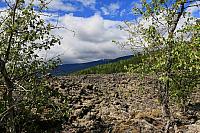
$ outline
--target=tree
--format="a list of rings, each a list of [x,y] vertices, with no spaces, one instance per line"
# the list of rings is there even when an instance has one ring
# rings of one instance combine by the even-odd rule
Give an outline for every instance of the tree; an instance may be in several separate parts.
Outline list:
[[[199,23],[195,23],[197,24],[190,25],[186,27],[179,31],[177,32],[184,32],[189,33],[187,32],[193,33],[193,34],[190,39],[191,40],[182,39],[184,38],[179,38],[179,40],[174,48],[172,52],[173,59],[175,63],[172,66],[172,71],[171,92],[172,99],[173,99],[179,103],[183,112],[186,112],[186,107],[187,103],[190,98],[191,94],[197,89],[199,88],[198,84],[200,83],[200,72],[199,74],[200,66],[200,51],[199,53],[200,47],[199,39],[200,37],[200,33],[199,29],[200,27]]]
[[[1,91],[0,95],[0,99],[4,99],[0,103],[0,126],[7,127],[6,132],[15,133],[17,129],[16,130],[16,125],[18,125],[22,119],[26,120],[25,116],[32,115],[33,113],[32,109],[35,109],[37,113],[43,112],[47,108],[52,110],[47,116],[54,119],[55,114],[61,111],[55,107],[60,106],[55,104],[55,100],[51,98],[62,97],[62,95],[48,87],[47,82],[44,75],[50,70],[56,66],[60,61],[57,57],[45,61],[38,53],[49,49],[55,45],[60,44],[60,38],[52,34],[51,30],[55,29],[56,27],[50,23],[46,23],[42,18],[42,13],[45,9],[47,4],[44,0],[39,0],[39,6],[33,4],[35,0],[33,0],[28,4],[23,0],[17,0],[9,2],[5,0],[8,8],[0,12],[0,79]],[[24,115],[25,112],[28,112],[28,114]],[[22,124],[26,125],[25,123]]]
[[[142,62],[138,66],[143,73],[149,73],[154,74],[162,85],[160,87],[160,96],[163,114],[164,118],[169,122],[166,126],[166,132],[168,132],[170,117],[171,116],[169,104],[171,97],[176,97],[178,102],[182,101],[184,102],[195,87],[196,89],[199,82],[199,56],[199,42],[196,41],[199,40],[199,24],[195,24],[195,20],[190,14],[187,9],[193,7],[200,5],[196,2],[199,0],[177,0],[173,1],[169,0],[153,0],[149,2],[142,0],[140,5],[137,4],[133,9],[134,13],[138,16],[137,20],[133,22],[126,22],[126,26],[121,28],[128,32],[130,36],[126,42],[115,42],[118,44],[125,46],[130,45],[133,50],[140,51],[145,55]],[[130,69],[134,71],[140,69],[134,69],[130,67]]]

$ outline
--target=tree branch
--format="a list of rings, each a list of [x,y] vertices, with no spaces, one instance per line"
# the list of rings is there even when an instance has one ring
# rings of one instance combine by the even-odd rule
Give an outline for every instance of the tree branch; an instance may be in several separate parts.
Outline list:
[[[191,7],[200,7],[200,4],[196,4],[194,5],[190,5],[184,8],[184,10]]]
[[[12,39],[14,34],[13,28],[15,23],[16,12],[19,1],[20,0],[16,0],[16,2],[13,10],[12,23],[12,27],[11,31],[12,29],[9,39],[8,44],[8,48],[7,48],[5,56],[5,61],[4,59],[5,63],[9,60],[10,51],[12,43]]]

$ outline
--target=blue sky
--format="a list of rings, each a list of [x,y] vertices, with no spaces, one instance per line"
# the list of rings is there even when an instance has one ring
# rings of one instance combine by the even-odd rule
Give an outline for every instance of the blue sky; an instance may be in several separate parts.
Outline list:
[[[45,13],[53,15],[49,18],[43,18],[51,21],[58,18],[59,25],[67,28],[71,30],[75,31],[75,37],[73,32],[65,29],[60,29],[52,32],[55,34],[59,35],[63,37],[61,46],[56,46],[51,50],[44,53],[44,56],[48,55],[49,57],[53,57],[59,55],[64,63],[77,63],[93,61],[101,59],[117,58],[118,57],[132,54],[132,51],[128,49],[123,49],[119,46],[113,43],[112,44],[112,40],[121,41],[127,40],[129,34],[119,29],[119,25],[123,25],[125,20],[132,20],[136,18],[131,11],[134,4],[139,4],[139,0],[53,0],[49,5],[49,10]],[[198,7],[189,9],[190,12],[192,12],[193,16],[200,17],[200,11]],[[0,0],[0,10],[5,7],[4,0]],[[25,0],[26,2],[30,2],[30,0]],[[35,0],[37,5],[38,0]],[[15,1],[11,0],[9,1]]]
[[[133,3],[133,0],[62,0],[63,3],[69,4],[77,10],[75,11],[59,11],[63,14],[68,13],[73,13],[74,15],[75,16],[88,17],[92,16],[97,13],[101,14],[102,17],[106,19],[117,20],[123,21],[124,20],[130,20],[134,17],[131,13],[131,9],[134,3],[138,2],[138,0],[135,0]]]
[[[103,18],[113,20],[122,21],[131,20],[135,18],[135,17],[132,13],[132,9],[134,5],[135,4],[139,4],[140,2],[140,0],[53,0],[52,4],[50,4],[50,7],[53,7],[54,11],[51,12],[55,12],[58,13],[61,15],[73,13],[74,16],[85,17],[90,17],[97,13],[101,15]],[[200,15],[200,10],[198,9],[199,10],[195,9],[197,10],[193,12],[193,14],[195,17],[199,17]],[[27,1],[29,0],[25,0]]]

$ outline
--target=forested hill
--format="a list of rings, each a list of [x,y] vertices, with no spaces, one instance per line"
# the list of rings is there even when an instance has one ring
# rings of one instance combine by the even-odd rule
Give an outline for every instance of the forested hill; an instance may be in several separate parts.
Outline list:
[[[138,55],[137,56],[133,56],[130,58],[123,60],[119,60],[119,61],[107,64],[98,65],[93,67],[89,68],[73,73],[73,74],[77,75],[92,74],[105,74],[120,73],[124,73],[128,71],[125,68],[125,66],[129,66],[131,63],[133,66],[141,62],[142,56]]]
[[[60,65],[55,69],[52,71],[50,72],[54,75],[59,76],[73,73],[83,70],[93,67],[97,66],[98,65],[108,64],[116,62],[120,62],[120,61],[129,59],[133,57],[133,55],[127,55],[129,56],[125,56],[114,59],[104,59],[90,62],[84,63],[67,64]]]

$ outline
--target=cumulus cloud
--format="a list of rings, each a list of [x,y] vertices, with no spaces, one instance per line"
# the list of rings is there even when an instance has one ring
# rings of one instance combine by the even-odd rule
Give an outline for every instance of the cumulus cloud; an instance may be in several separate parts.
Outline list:
[[[96,15],[89,17],[90,18],[77,17],[70,15],[66,15],[61,18],[61,24],[69,29],[73,30],[75,31],[75,35],[74,37],[74,33],[64,29],[58,31],[54,31],[54,33],[62,36],[63,37],[62,44],[61,46],[55,46],[51,51],[50,49],[49,53],[52,57],[57,55],[60,54],[62,59],[64,63],[70,63],[85,62],[97,60],[102,59],[116,58],[121,56],[128,55],[133,53],[129,50],[122,49],[118,46],[111,42],[113,41],[112,40],[124,41],[123,40],[127,39],[127,33],[120,30],[119,31],[118,25],[122,24],[122,22],[118,21],[106,20],[101,17],[101,16],[96,14]]]

